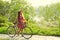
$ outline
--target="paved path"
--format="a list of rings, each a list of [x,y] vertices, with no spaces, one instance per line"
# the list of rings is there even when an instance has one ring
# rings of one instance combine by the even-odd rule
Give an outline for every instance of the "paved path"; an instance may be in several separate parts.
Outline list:
[[[52,36],[44,36],[34,35],[28,40],[60,40],[60,37]],[[4,34],[0,34],[0,38],[9,38],[11,40],[26,40],[28,39],[24,39],[24,38],[20,36],[12,38],[11,39],[8,35]]]

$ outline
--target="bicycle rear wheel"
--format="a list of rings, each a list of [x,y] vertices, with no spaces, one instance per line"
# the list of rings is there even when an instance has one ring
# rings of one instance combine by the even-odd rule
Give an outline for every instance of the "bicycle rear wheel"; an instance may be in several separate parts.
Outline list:
[[[16,32],[15,27],[11,26],[13,27],[8,27],[7,29],[7,33],[10,37],[14,37],[16,34]]]
[[[32,37],[32,33],[33,33],[30,27],[25,27],[27,28],[24,28],[22,32],[22,36],[26,39],[28,39]]]

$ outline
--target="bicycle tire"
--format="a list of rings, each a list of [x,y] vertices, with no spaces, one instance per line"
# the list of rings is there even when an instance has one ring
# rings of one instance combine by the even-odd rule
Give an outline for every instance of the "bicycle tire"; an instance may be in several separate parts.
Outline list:
[[[32,33],[33,33],[30,27],[27,27],[23,29],[22,33],[22,37],[25,37],[23,38],[28,39],[32,37]],[[27,32],[28,32],[28,33],[27,34]],[[27,36],[27,37],[26,38],[26,36]]]
[[[7,28],[7,32],[8,36],[12,38],[16,35],[16,31],[14,27],[12,26]]]

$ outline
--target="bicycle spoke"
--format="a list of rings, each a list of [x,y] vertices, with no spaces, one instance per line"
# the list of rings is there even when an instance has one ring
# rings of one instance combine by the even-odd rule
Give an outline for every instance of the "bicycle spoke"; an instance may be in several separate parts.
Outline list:
[[[10,37],[14,37],[16,32],[14,27],[8,27],[7,32]]]
[[[32,32],[31,28],[27,27],[23,30],[23,34],[22,34],[24,38],[28,39],[32,37]]]

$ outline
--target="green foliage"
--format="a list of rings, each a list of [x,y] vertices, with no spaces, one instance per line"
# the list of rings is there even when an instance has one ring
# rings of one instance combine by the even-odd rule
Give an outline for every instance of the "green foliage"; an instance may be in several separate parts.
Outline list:
[[[7,2],[3,2],[5,1],[0,0],[0,27],[9,25],[7,24],[8,20],[8,14],[9,6],[8,8],[9,3]]]
[[[31,9],[34,8],[26,4],[28,3],[24,0],[11,0],[11,3],[0,0],[0,22],[1,20],[0,25],[6,25],[10,24],[10,22],[15,22],[13,21],[16,19],[18,11],[21,9],[23,10],[23,13],[27,21],[29,18],[30,20],[29,15],[31,15],[31,13],[35,10]],[[9,22],[7,21],[11,21]],[[1,22],[2,22],[2,23],[1,24]]]
[[[8,13],[9,7],[8,5],[10,4],[8,2],[4,2],[1,0],[0,1],[0,15],[5,16],[6,17]]]
[[[56,36],[60,36],[60,28],[58,27],[47,27],[45,28],[34,26],[35,27],[31,27],[33,32],[32,34],[35,35],[45,35]],[[7,27],[0,27],[0,33],[7,33],[7,29],[6,31]]]
[[[0,27],[0,32],[1,34],[6,33],[7,33],[7,29],[6,31],[7,27]]]
[[[32,7],[31,5],[28,5],[28,3],[25,0],[11,0],[11,3],[0,0],[0,33],[8,33],[6,32],[6,29],[9,26],[13,25],[13,23],[17,16],[17,14],[19,10],[22,9],[23,11],[24,16],[26,18],[26,20],[28,20],[27,22],[28,22],[28,26],[31,27],[33,31],[33,34],[40,34],[40,35],[60,35],[60,28],[59,27],[60,27],[60,3],[57,3],[57,4],[53,4],[49,6],[47,5],[46,7],[41,6],[38,8],[38,10],[34,9],[34,7]],[[34,17],[37,15],[38,15],[39,18],[42,18],[39,22],[34,21]],[[37,11],[35,12],[35,11]],[[36,13],[36,12],[38,12]],[[43,17],[43,18],[42,17]],[[10,21],[10,22],[9,22]],[[46,27],[46,28],[45,27]]]
[[[0,27],[4,27],[2,26],[8,27],[9,25],[13,25],[13,23],[12,22],[8,22],[8,18],[4,17],[5,16],[0,16]]]
[[[10,17],[10,21],[12,21],[12,22],[16,19],[18,11],[21,9],[23,10],[23,13],[26,19],[29,19],[29,15],[31,12],[32,11],[33,13],[32,8],[30,5],[29,6],[25,0],[12,0],[10,4],[10,10],[9,8],[10,14],[9,13]]]
[[[6,25],[6,23],[8,20],[6,17],[0,16],[0,27]]]
[[[9,40],[9,38],[0,38],[0,40]]]
[[[58,4],[53,4],[49,6],[48,5],[45,7],[39,7],[39,15],[40,17],[44,17],[44,19],[42,20],[44,20],[48,23],[50,22],[52,25],[59,25],[60,21],[60,3],[56,3]],[[46,23],[45,22],[45,24],[46,24]],[[43,25],[43,24],[42,23],[42,25]],[[49,25],[50,25],[51,24],[49,24]],[[47,25],[48,25],[48,24],[47,24]]]

